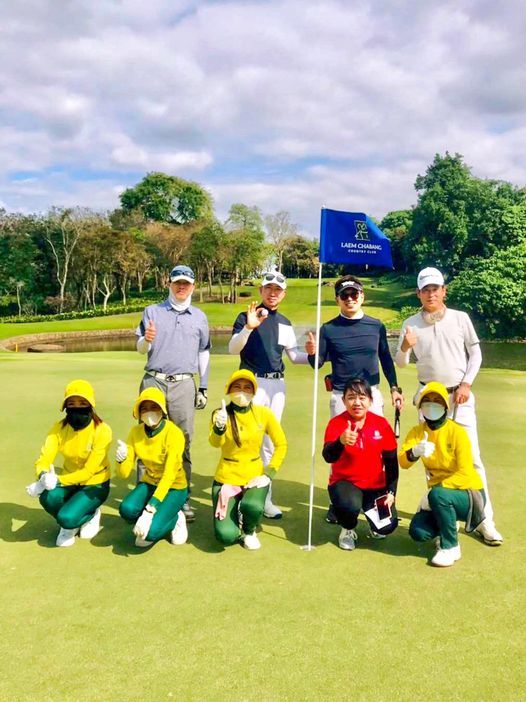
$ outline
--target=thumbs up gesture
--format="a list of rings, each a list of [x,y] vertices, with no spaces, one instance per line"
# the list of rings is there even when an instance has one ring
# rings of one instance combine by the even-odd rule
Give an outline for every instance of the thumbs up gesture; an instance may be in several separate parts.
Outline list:
[[[150,321],[149,319],[148,325],[145,330],[144,337],[145,338],[147,342],[152,343],[156,336],[156,328],[154,322],[152,318]]]
[[[340,436],[340,442],[344,445],[352,446],[356,444],[358,437],[358,432],[356,429],[356,423],[349,421],[347,423],[347,427],[344,431]]]
[[[415,458],[421,457],[426,458],[430,456],[434,453],[435,449],[435,444],[428,441],[428,433],[424,432],[422,440],[414,446],[413,446],[411,450]]]
[[[314,335],[311,331],[309,331],[307,337],[307,339],[305,345],[305,349],[306,353],[310,355],[314,355],[316,352],[316,339]]]
[[[127,443],[119,439],[117,441],[117,446],[115,456],[118,463],[125,461],[128,455],[128,448]]]
[[[416,345],[418,339],[417,334],[414,328],[410,326],[406,326],[405,332],[401,347],[401,350],[405,353]]]
[[[52,463],[48,471],[43,473],[40,478],[40,482],[45,490],[51,490],[55,489],[58,483],[58,478],[55,472],[54,466]]]
[[[226,427],[228,416],[224,399],[223,398],[221,409],[216,410],[214,417],[214,424],[217,429],[221,431],[224,431]]]

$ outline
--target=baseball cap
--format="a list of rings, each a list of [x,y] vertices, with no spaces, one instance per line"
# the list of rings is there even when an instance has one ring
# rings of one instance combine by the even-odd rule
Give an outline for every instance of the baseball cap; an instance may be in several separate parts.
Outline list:
[[[433,267],[426,267],[418,273],[417,282],[417,286],[419,290],[422,290],[425,286],[430,285],[434,285],[443,286],[445,283],[444,278],[441,272],[437,269]]]
[[[173,268],[170,274],[170,282],[175,282],[179,280],[184,280],[190,283],[195,283],[195,275],[193,271],[190,267],[183,265],[178,265]]]
[[[336,296],[339,296],[344,290],[349,289],[353,289],[359,292],[363,292],[363,286],[359,283],[355,281],[351,280],[347,280],[338,285],[335,291]]]
[[[273,284],[278,285],[281,289],[285,290],[287,287],[286,279],[284,275],[278,271],[271,271],[263,274],[261,285],[263,287],[267,285]]]

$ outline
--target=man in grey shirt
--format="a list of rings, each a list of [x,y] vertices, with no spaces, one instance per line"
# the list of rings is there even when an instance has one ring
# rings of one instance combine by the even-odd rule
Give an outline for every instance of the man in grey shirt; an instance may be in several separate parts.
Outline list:
[[[190,267],[178,264],[171,272],[168,299],[158,304],[146,307],[141,322],[136,330],[138,352],[148,355],[140,390],[149,387],[157,387],[165,394],[169,418],[182,430],[185,437],[185,449],[183,455],[183,465],[190,488],[191,466],[190,447],[193,431],[195,409],[204,409],[207,402],[207,391],[210,354],[210,340],[208,322],[205,314],[199,309],[191,305],[191,297],[195,287],[195,275]],[[195,514],[187,501],[183,509],[187,521],[195,520]],[[199,373],[199,386],[197,392],[194,377]]]

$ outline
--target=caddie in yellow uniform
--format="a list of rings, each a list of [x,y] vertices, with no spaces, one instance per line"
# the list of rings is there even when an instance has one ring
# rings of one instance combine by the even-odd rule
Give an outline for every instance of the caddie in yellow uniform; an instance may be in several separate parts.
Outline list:
[[[35,464],[38,480],[27,487],[28,495],[39,498],[45,510],[55,518],[61,528],[55,544],[62,547],[74,546],[76,534],[85,539],[92,539],[100,531],[101,507],[109,495],[110,475],[108,452],[112,437],[111,429],[95,412],[95,398],[92,386],[86,380],[74,380],[67,385],[61,409],[65,411],[65,418],[52,426],[41,450],[40,456]],[[58,454],[62,454],[64,461],[59,473],[55,472],[54,463]]]
[[[212,415],[209,437],[210,445],[221,449],[221,456],[216,469],[212,490],[214,517],[214,527],[216,538],[226,546],[241,540],[244,547],[251,550],[259,549],[261,545],[255,531],[263,517],[265,501],[272,479],[283,462],[287,448],[286,438],[280,424],[270,408],[252,403],[258,387],[255,375],[250,370],[242,369],[233,373],[226,386],[227,402],[223,400],[221,409],[215,410]],[[273,450],[268,466],[264,467],[260,454],[263,440],[267,434],[272,442]]]
[[[440,537],[437,550],[430,563],[436,566],[452,566],[461,556],[456,523],[458,519],[466,522],[466,533],[474,531],[484,519],[485,494],[481,477],[474,466],[470,439],[466,430],[448,417],[449,399],[447,388],[439,382],[430,382],[422,390],[418,400],[418,406],[424,418],[424,422],[409,431],[398,454],[399,464],[402,468],[410,468],[420,457],[425,467],[429,493],[421,502],[419,511],[414,515],[409,528],[410,536],[417,541],[425,541]]]
[[[148,387],[141,392],[134,405],[133,416],[140,423],[131,429],[126,442],[119,440],[116,451],[117,474],[126,480],[134,469],[137,458],[141,460],[144,470],[140,481],[121,503],[119,513],[126,521],[134,525],[135,543],[137,547],[146,547],[169,535],[171,543],[176,545],[185,543],[188,535],[185,516],[182,509],[188,495],[188,485],[182,460],[185,443],[184,433],[168,419],[164,393],[156,387]]]

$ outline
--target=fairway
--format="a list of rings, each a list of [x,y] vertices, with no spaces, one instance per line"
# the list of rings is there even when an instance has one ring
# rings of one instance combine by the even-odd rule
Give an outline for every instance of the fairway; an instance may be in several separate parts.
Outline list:
[[[284,509],[282,521],[263,521],[260,552],[249,552],[236,545],[224,550],[213,539],[210,488],[218,452],[207,444],[209,410],[219,405],[225,380],[238,363],[236,357],[212,356],[209,407],[197,413],[193,447],[194,481],[192,496],[198,514],[186,546],[173,547],[165,540],[145,552],[135,548],[130,526],[118,517],[118,504],[129,487],[113,479],[110,497],[103,507],[102,530],[91,542],[78,541],[72,549],[54,547],[58,526],[23,489],[33,478],[33,465],[47,431],[57,418],[66,381],[83,377],[94,384],[98,413],[112,426],[114,439],[126,438],[144,361],[134,352],[71,354],[0,354],[2,398],[0,541],[2,635],[0,639],[0,701],[167,700],[270,701],[327,700],[523,700],[526,693],[524,618],[525,608],[526,551],[522,528],[524,517],[524,457],[526,453],[526,372],[482,369],[476,381],[480,441],[498,526],[506,541],[501,548],[488,547],[475,537],[461,534],[462,559],[451,569],[435,569],[426,564],[434,546],[410,541],[407,526],[425,485],[421,463],[400,475],[397,505],[402,519],[396,532],[384,541],[369,541],[363,520],[359,522],[357,551],[345,553],[336,546],[338,527],[325,524],[327,465],[317,457],[312,553],[299,549],[307,540],[313,372],[308,368],[288,365],[287,400],[283,423],[290,450],[274,485],[275,502]],[[416,414],[409,402],[416,382],[414,365],[398,373],[409,404],[402,421],[402,436],[415,422]],[[328,413],[328,397],[320,383],[318,457]]]

